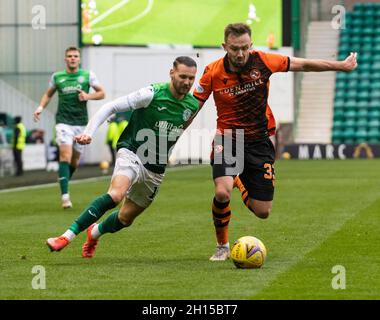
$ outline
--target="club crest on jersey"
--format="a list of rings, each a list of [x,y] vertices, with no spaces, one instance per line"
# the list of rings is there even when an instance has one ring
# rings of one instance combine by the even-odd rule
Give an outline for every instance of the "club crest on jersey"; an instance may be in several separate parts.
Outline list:
[[[183,113],[183,119],[184,121],[188,121],[190,118],[192,114],[192,111],[188,109],[185,109]]]
[[[204,89],[198,82],[196,86],[196,91],[199,93],[203,93],[204,91]]]
[[[216,145],[214,148],[214,152],[217,153],[221,153],[223,150],[223,145]]]
[[[85,80],[84,76],[79,76],[77,80],[79,83],[83,83]]]
[[[261,75],[260,71],[256,69],[253,69],[250,73],[250,75],[253,80],[257,80],[260,79]]]

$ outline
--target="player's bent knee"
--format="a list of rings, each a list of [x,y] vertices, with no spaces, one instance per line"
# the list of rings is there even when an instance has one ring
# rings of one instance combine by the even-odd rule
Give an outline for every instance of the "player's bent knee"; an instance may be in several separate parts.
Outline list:
[[[220,202],[226,202],[230,200],[230,196],[231,196],[230,192],[227,191],[229,190],[221,189],[217,189],[215,192],[215,198]]]
[[[266,210],[262,210],[254,211],[255,215],[260,218],[262,219],[266,219],[268,218],[271,211],[272,210],[268,209]]]
[[[107,193],[110,195],[112,199],[115,203],[115,204],[119,204],[124,198],[125,194],[119,191],[112,190]]]
[[[263,202],[256,200],[251,199],[251,200],[249,203],[249,207],[252,212],[258,217],[262,219],[267,219],[269,216],[272,209],[272,203]]]

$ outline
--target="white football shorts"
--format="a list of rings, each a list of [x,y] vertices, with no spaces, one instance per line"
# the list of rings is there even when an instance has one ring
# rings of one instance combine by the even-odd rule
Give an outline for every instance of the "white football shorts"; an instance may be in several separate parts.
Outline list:
[[[74,137],[79,134],[83,133],[85,126],[73,126],[61,123],[60,123],[55,126],[56,132],[56,142],[58,146],[62,145],[63,144],[69,145],[73,145],[73,148],[79,153],[83,153],[84,147],[86,146],[82,145],[81,145],[74,141]]]
[[[115,166],[112,178],[119,175],[128,177],[132,183],[127,193],[127,198],[131,200],[141,207],[146,208],[151,204],[157,194],[164,177],[164,174],[155,173],[145,168],[140,159],[135,153],[125,148],[120,148],[117,153]]]

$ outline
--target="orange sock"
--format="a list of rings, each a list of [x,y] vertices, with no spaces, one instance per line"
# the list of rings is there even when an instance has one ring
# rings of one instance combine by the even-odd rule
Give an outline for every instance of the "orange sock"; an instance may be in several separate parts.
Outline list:
[[[215,197],[214,197],[213,201],[212,210],[213,217],[216,234],[217,242],[219,245],[228,243],[228,226],[230,219],[231,213],[231,209],[229,205],[230,201],[224,203],[217,201]]]

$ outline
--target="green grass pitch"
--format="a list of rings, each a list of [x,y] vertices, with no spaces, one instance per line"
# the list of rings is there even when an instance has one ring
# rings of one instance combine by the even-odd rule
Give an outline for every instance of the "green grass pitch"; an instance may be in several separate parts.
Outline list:
[[[290,161],[276,162],[277,177],[274,207],[269,219],[261,220],[253,216],[243,205],[236,189],[233,194],[230,233],[231,241],[245,235],[253,235],[261,239],[268,249],[268,257],[262,269],[241,270],[235,268],[231,261],[217,263],[207,260],[214,250],[215,242],[210,206],[213,195],[213,186],[210,166],[191,167],[169,171],[153,205],[136,220],[133,226],[118,233],[105,235],[101,240],[93,259],[82,259],[80,253],[85,234],[81,234],[64,251],[50,253],[45,244],[46,238],[61,234],[95,196],[102,194],[107,188],[109,180],[72,184],[72,196],[75,207],[70,211],[63,211],[59,206],[58,186],[0,194],[1,214],[0,235],[0,299],[376,299],[380,298],[380,252],[379,229],[380,223],[379,160],[348,161]],[[33,290],[31,283],[34,276],[32,269],[37,264],[46,269],[46,290]],[[346,289],[332,289],[333,274],[332,268],[337,265],[345,266]]]
[[[254,3],[256,9],[256,15],[260,18],[260,22],[252,21],[253,41],[255,46],[266,46],[266,38],[271,31],[275,34],[275,47],[280,47],[282,43],[282,0],[190,0],[129,0],[96,0],[98,14],[90,16],[93,23],[90,32],[83,33],[82,41],[86,44],[93,44],[93,35],[101,35],[103,39],[102,44],[108,44],[121,45],[125,44],[134,45],[159,44],[189,44],[199,46],[220,46],[223,41],[224,28],[228,23],[239,22],[248,22],[249,4]],[[83,0],[84,4],[88,4],[89,0]]]

